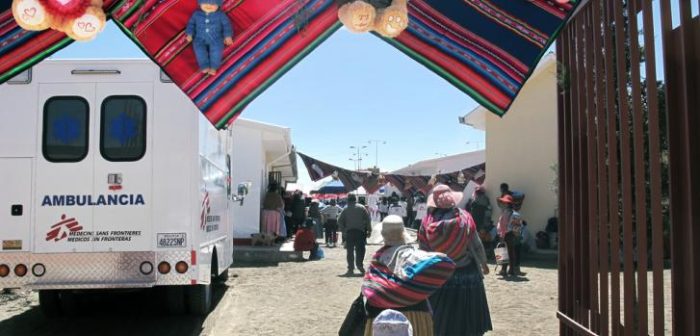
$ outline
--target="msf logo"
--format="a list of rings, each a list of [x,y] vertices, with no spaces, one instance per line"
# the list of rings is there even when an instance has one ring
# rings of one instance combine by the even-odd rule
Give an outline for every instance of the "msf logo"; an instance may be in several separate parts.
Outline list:
[[[50,241],[52,240],[57,242],[66,238],[69,236],[70,232],[77,232],[82,230],[83,228],[75,218],[66,218],[66,214],[63,214],[59,223],[53,225],[49,231],[46,236],[46,241]]]

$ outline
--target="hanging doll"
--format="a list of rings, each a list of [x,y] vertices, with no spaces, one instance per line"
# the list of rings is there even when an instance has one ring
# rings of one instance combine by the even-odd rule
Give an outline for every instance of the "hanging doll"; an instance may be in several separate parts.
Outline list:
[[[233,31],[231,23],[227,15],[221,10],[222,0],[198,0],[200,10],[198,10],[191,16],[186,29],[186,38],[188,42],[193,42],[193,46],[196,58],[201,72],[210,75],[216,75],[217,71],[221,64],[223,55],[224,45],[229,46],[233,44]]]

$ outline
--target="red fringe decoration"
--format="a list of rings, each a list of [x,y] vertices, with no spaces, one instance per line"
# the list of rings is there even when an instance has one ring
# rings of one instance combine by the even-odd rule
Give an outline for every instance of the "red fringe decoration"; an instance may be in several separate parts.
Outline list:
[[[90,5],[90,0],[73,0],[64,5],[59,2],[55,0],[39,0],[49,14],[57,18],[68,19],[73,19],[79,17],[84,14],[86,10]]]

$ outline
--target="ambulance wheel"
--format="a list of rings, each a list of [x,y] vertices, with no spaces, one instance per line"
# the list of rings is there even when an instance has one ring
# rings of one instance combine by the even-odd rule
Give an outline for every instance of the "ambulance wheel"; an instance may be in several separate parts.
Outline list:
[[[213,282],[221,283],[225,283],[228,279],[228,266],[225,271],[221,273],[219,273],[218,261],[218,254],[216,249],[214,249],[214,250],[211,263],[211,278]]]
[[[40,308],[42,312],[46,317],[53,318],[58,317],[62,314],[59,294],[57,290],[39,290],[39,300]]]
[[[228,279],[229,277],[228,268],[223,271],[223,272],[219,274],[214,276],[214,280],[220,283],[225,283]]]
[[[187,288],[187,300],[189,311],[191,315],[200,316],[204,316],[208,314],[211,308],[212,300],[212,293],[210,285],[192,285]]]
[[[165,296],[166,310],[169,314],[176,315],[180,315],[184,314],[186,310],[185,301],[185,295],[184,286],[165,286]]]

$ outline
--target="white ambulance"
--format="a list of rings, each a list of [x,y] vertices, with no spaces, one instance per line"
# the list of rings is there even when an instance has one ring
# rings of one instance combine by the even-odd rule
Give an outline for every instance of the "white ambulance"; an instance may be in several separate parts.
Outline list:
[[[242,183],[232,195],[230,160],[232,145],[230,131],[218,131],[204,118],[191,101],[148,60],[90,61],[53,61],[43,62],[0,86],[0,249],[0,288],[22,287],[38,290],[42,310],[49,315],[58,315],[73,306],[76,292],[94,289],[139,288],[162,286],[164,304],[173,312],[207,313],[211,305],[211,281],[225,276],[232,261],[232,210],[250,185]]]

